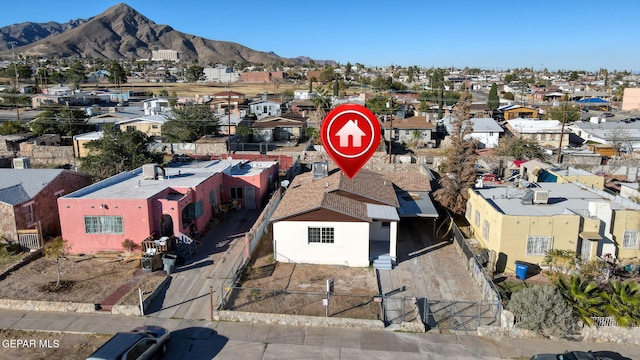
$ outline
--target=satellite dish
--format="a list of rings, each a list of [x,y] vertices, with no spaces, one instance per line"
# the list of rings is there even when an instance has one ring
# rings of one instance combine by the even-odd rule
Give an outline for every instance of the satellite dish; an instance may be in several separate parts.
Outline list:
[[[290,182],[289,180],[283,180],[281,183],[281,187],[285,188],[285,189],[289,186]]]

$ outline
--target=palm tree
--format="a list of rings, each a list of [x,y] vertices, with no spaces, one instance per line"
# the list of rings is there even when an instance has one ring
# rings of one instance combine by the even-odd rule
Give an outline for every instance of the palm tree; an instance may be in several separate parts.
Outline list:
[[[555,284],[561,292],[564,299],[572,306],[574,315],[585,324],[590,326],[594,326],[595,322],[592,317],[597,316],[603,316],[604,313],[602,309],[605,301],[601,295],[602,291],[597,284],[585,281],[577,275],[573,275],[568,279],[565,277],[559,277]]]
[[[632,281],[618,282],[620,281],[609,281],[609,291],[601,294],[606,303],[604,310],[608,315],[614,317],[619,326],[629,327],[633,325],[640,326],[640,284]]]
[[[315,91],[316,95],[312,99],[313,104],[316,108],[320,121],[322,121],[328,110],[331,106],[331,98],[328,92],[325,88],[321,87],[316,87]]]

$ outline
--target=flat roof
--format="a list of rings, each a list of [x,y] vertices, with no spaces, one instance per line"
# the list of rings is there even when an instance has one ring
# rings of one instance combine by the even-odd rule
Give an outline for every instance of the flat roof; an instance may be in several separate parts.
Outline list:
[[[179,188],[194,187],[218,173],[224,173],[231,176],[250,176],[258,174],[278,162],[271,161],[248,162],[244,160],[212,160],[214,161],[197,162],[197,161],[175,165],[170,167],[164,167],[165,176],[158,179],[142,179],[142,167],[129,172],[122,173],[84,188],[63,197],[65,198],[114,199],[148,199],[170,187]]]
[[[522,205],[521,200],[526,191],[535,189],[525,189],[513,187],[499,187],[476,189],[474,190],[493,205],[497,210],[506,215],[523,216],[548,216],[573,213],[583,214],[588,213],[589,202],[606,202],[610,204],[612,209],[618,210],[628,208],[621,203],[603,197],[585,187],[584,188],[571,183],[560,184],[556,183],[538,183],[539,189],[545,190],[549,191],[549,204],[542,204]]]
[[[438,212],[430,198],[429,192],[423,191],[397,191],[396,193],[399,203],[398,213],[400,217],[414,217],[437,218],[439,217]]]

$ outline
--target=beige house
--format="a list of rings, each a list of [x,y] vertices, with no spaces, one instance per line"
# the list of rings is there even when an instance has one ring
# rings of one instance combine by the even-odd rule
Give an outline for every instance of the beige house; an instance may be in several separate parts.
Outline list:
[[[87,149],[85,145],[91,141],[100,139],[104,136],[102,131],[97,131],[95,132],[86,133],[73,136],[73,142],[74,156],[78,158],[82,158],[89,155],[89,149]]]
[[[561,122],[557,120],[542,120],[517,118],[515,119],[509,120],[506,125],[510,132],[516,136],[537,141],[542,147],[555,149],[559,148],[561,135],[564,131],[562,138],[562,146],[563,148],[569,145],[569,135],[571,132],[569,128],[565,127],[563,131]]]
[[[514,271],[516,261],[542,265],[546,253],[553,248],[575,251],[584,259],[589,259],[606,254],[611,254],[619,258],[631,258],[640,256],[640,205],[628,200],[610,195],[602,191],[571,183],[539,183],[537,188],[494,187],[468,190],[470,194],[465,215],[479,244],[489,250],[494,250],[498,255],[496,270]]]
[[[621,110],[626,111],[640,111],[640,88],[625,88],[624,90]]]
[[[132,129],[137,130],[149,136],[162,136],[162,127],[167,120],[167,117],[164,115],[149,115],[145,116],[131,119],[127,119],[116,122],[116,124],[120,129],[121,131],[125,131],[128,129]]]

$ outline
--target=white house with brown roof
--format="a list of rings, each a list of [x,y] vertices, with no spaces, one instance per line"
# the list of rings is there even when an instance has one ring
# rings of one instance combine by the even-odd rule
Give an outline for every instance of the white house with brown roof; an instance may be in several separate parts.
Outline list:
[[[387,121],[382,123],[382,127],[384,131],[384,139],[388,142],[391,135],[393,137],[394,141],[404,143],[421,143],[424,145],[432,141],[432,134],[435,130],[436,126],[435,122],[430,122],[426,116],[412,116],[412,117],[401,119],[394,118],[393,121]]]
[[[326,176],[316,176],[312,173],[303,174],[294,178],[273,215],[274,257],[276,261],[286,262],[367,267],[372,259],[384,254],[389,269],[396,258],[396,244],[399,203],[392,183],[379,174],[362,170],[351,180],[335,169]]]

